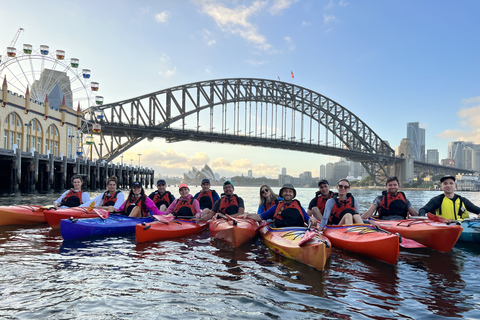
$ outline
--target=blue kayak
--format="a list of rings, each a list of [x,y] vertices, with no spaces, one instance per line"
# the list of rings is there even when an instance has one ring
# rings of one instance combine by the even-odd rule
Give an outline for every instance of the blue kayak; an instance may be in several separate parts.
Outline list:
[[[134,234],[136,225],[145,222],[149,223],[154,221],[153,217],[143,218],[134,218],[116,214],[110,214],[108,219],[96,218],[72,220],[66,219],[61,220],[60,227],[62,236],[64,240],[74,240],[93,237],[102,237],[129,234]]]
[[[463,228],[463,230],[458,240],[460,241],[469,242],[480,242],[480,219],[466,219],[460,224]]]

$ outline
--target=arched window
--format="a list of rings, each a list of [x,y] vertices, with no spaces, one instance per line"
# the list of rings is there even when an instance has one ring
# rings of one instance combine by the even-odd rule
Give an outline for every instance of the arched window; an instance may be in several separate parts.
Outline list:
[[[46,134],[46,142],[45,147],[46,145],[46,150],[50,150],[50,153],[54,155],[55,156],[59,156],[59,149],[60,141],[59,132],[58,128],[54,125],[53,124],[48,127]]]
[[[28,147],[30,151],[33,146],[37,152],[41,153],[44,153],[42,140],[43,142],[43,129],[39,120],[35,119],[32,119],[29,123],[25,125],[27,127],[28,131],[27,130]]]
[[[16,144],[18,148],[25,149],[23,146],[23,134],[24,130],[22,121],[18,114],[12,111],[5,119],[4,126],[4,148],[12,149],[14,144]]]

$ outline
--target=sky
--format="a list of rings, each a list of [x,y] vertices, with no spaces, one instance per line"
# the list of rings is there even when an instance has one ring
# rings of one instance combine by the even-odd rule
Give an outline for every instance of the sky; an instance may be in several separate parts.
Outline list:
[[[426,129],[426,149],[439,149],[440,159],[447,158],[448,142],[459,140],[480,142],[480,18],[480,1],[410,0],[375,1],[371,0],[297,0],[233,1],[206,0],[116,1],[40,1],[24,0],[21,7],[13,1],[1,0],[2,24],[0,35],[0,53],[9,45],[19,27],[25,28],[17,42],[16,48],[27,42],[35,47],[45,43],[52,49],[64,49],[67,56],[79,57],[82,65],[92,70],[92,77],[100,83],[100,92],[107,104],[188,83],[213,79],[243,77],[286,81],[315,91],[337,102],[361,118],[375,132],[395,148],[406,135],[407,122],[419,122],[421,127]],[[251,168],[254,176],[277,177],[285,166],[288,174],[296,176],[305,171],[311,171],[314,177],[318,177],[320,164],[338,161],[336,157],[264,148],[196,142],[167,143],[158,137],[151,142],[145,141],[124,153],[124,163],[134,158],[133,165],[138,163],[139,153],[141,165],[153,168],[158,175],[179,176],[193,167],[200,169],[206,164],[222,176],[246,175]]]

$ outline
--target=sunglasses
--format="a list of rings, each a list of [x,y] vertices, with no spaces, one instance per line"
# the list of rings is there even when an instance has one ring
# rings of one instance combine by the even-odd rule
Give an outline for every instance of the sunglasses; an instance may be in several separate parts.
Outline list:
[[[340,189],[348,189],[351,187],[347,185],[338,185],[337,188]]]
[[[260,192],[263,194],[264,193],[268,193],[269,191],[269,189],[264,189]]]

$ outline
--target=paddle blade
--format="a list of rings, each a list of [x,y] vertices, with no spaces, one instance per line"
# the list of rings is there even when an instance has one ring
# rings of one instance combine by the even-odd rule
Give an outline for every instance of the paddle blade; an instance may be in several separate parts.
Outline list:
[[[414,240],[405,238],[402,237],[402,241],[400,242],[400,246],[404,248],[425,248],[426,246]]]
[[[298,244],[300,246],[307,242],[309,240],[315,237],[316,233],[315,231],[307,230],[303,236],[300,240]]]
[[[88,207],[88,211],[90,211],[95,207],[95,203],[93,200],[90,205]]]
[[[107,210],[99,209],[93,209],[93,213],[94,211],[97,215],[103,219],[107,219],[109,216],[109,212]]]
[[[153,218],[157,220],[157,221],[164,222],[169,222],[174,219],[174,216],[158,215],[153,215]]]
[[[428,219],[433,221],[445,223],[450,223],[450,221],[449,220],[431,213],[427,213],[427,215]]]

